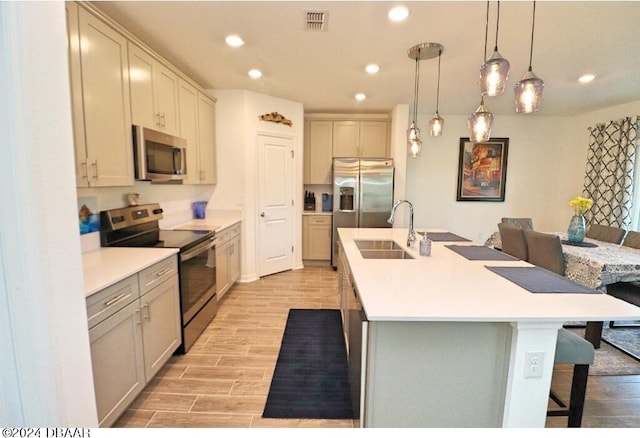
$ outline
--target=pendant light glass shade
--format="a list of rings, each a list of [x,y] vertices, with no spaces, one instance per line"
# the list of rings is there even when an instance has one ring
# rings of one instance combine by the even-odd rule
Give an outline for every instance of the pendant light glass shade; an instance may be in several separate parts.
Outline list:
[[[509,73],[510,65],[509,61],[503,57],[498,51],[498,39],[500,8],[500,2],[498,1],[497,9],[496,36],[494,51],[493,55],[482,64],[480,68],[480,81],[481,95],[491,97],[500,95],[504,92]],[[487,15],[487,27],[488,25],[488,13]]]
[[[444,124],[444,120],[439,114],[437,110],[435,114],[429,121],[430,133],[431,136],[438,136],[442,135]]]
[[[468,120],[468,125],[470,132],[470,141],[474,143],[489,141],[494,116],[488,110],[484,104],[483,98],[481,98],[481,102],[479,106]]]
[[[422,144],[422,141],[420,137],[420,130],[413,122],[410,127],[407,131],[407,136],[408,152],[409,156],[414,158],[420,156]]]
[[[544,82],[533,73],[531,69],[529,69],[523,78],[517,82],[514,88],[515,96],[515,108],[517,113],[531,113],[539,110],[544,86]]]
[[[480,69],[480,78],[481,94],[492,97],[500,95],[504,92],[508,78],[510,64],[508,60],[502,57],[498,51],[496,45],[496,49],[490,59],[483,63]]]
[[[532,58],[535,22],[535,15],[536,3],[534,0],[533,5],[533,14],[530,53],[530,60],[528,70],[522,79],[516,83],[514,87],[515,101],[515,110],[519,113],[530,113],[538,111],[540,107],[544,85],[543,80],[536,76],[532,70]]]

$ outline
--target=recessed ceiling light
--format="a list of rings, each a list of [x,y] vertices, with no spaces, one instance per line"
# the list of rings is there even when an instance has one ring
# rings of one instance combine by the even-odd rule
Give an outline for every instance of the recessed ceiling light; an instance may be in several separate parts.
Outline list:
[[[256,79],[260,78],[262,76],[262,72],[260,70],[256,69],[253,69],[249,70],[248,74],[251,78]]]
[[[380,68],[377,64],[369,64],[365,67],[365,71],[370,74],[374,74],[378,72]]]
[[[230,46],[233,47],[238,47],[243,46],[244,42],[240,36],[236,35],[230,35],[225,38],[225,42]]]
[[[594,80],[596,76],[597,75],[591,74],[586,74],[584,75],[583,75],[577,80],[581,83],[588,83]]]
[[[409,11],[407,7],[400,5],[401,6],[396,6],[389,10],[388,15],[388,17],[391,21],[398,22],[405,20],[408,16],[409,15]]]
[[[358,93],[355,95],[355,99],[358,101],[364,101],[366,99],[366,95],[363,93]]]

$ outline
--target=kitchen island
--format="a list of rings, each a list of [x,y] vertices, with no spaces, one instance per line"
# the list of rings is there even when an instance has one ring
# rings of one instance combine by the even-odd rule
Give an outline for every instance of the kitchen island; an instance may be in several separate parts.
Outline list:
[[[558,330],[564,321],[640,320],[640,309],[602,293],[533,293],[490,271],[486,266],[532,266],[520,260],[469,260],[448,248],[448,245],[479,245],[473,242],[432,242],[431,256],[421,257],[417,248],[406,248],[408,229],[339,229],[340,259],[338,266],[342,307],[352,372],[362,376],[351,383],[360,395],[360,425],[366,427],[544,427]],[[356,244],[360,240],[392,240],[405,249],[410,259],[386,259],[364,258]],[[535,357],[539,372],[531,375],[530,357]],[[433,229],[428,232],[446,232]]]

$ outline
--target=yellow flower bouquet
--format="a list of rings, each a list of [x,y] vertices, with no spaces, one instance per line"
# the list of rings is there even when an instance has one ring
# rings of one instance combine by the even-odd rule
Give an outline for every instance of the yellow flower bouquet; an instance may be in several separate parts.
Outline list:
[[[582,215],[592,207],[593,203],[593,199],[577,196],[569,201],[567,204],[573,208],[576,215]]]

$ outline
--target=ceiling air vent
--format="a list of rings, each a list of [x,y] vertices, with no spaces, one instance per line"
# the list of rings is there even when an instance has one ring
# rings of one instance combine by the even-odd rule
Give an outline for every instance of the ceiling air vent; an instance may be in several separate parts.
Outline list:
[[[328,12],[324,11],[305,11],[305,29],[309,31],[326,31],[328,15]]]

